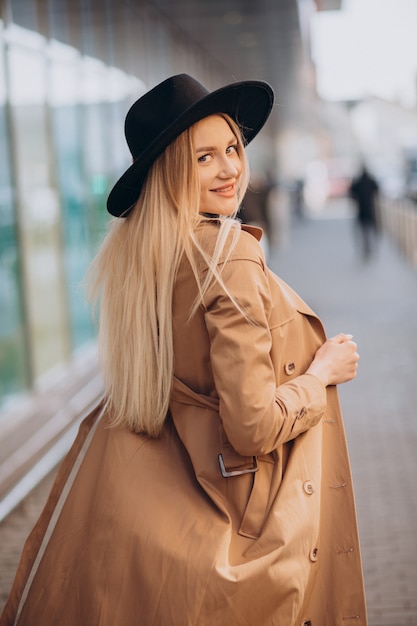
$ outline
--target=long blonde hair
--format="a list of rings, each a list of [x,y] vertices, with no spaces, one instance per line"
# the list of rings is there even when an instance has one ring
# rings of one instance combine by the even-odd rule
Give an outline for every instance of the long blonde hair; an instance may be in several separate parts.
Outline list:
[[[190,313],[190,317],[199,306],[206,291],[214,281],[221,281],[221,276],[216,266],[228,240],[232,240],[226,256],[230,255],[238,233],[236,219],[222,218],[214,253],[210,258],[199,245],[194,234],[195,228],[202,218],[199,212],[200,185],[191,127],[170,144],[151,167],[136,206],[126,218],[112,220],[106,237],[87,274],[88,293],[93,303],[100,305],[99,330],[99,350],[104,381],[106,405],[111,425],[124,425],[136,432],[143,432],[154,438],[160,433],[168,410],[173,374],[172,300],[174,283],[181,258],[186,254],[197,282],[199,296]],[[238,140],[242,169],[240,181],[240,199],[244,195],[248,182],[248,167],[240,132],[236,124],[228,116],[224,116]],[[196,253],[206,261],[209,270],[205,279],[201,284],[196,262]],[[230,233],[234,228],[236,235],[230,238]]]

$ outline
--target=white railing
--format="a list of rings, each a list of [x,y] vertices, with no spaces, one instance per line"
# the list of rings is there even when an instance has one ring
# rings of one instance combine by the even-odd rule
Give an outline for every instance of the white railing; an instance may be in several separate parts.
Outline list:
[[[69,365],[44,382],[43,388],[38,389],[29,394],[26,399],[18,400],[0,414],[0,522],[58,465],[75,439],[80,422],[101,400],[103,393],[101,376],[98,370],[96,349],[81,351]]]
[[[393,240],[412,267],[417,271],[417,204],[407,199],[395,199],[382,198],[379,204],[379,217],[381,226],[384,232]]]

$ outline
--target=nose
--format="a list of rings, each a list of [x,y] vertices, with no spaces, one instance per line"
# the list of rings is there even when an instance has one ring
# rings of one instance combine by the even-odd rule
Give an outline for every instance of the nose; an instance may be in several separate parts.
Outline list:
[[[222,159],[219,175],[219,177],[226,178],[233,178],[238,176],[240,172],[240,168],[239,164],[226,155]]]

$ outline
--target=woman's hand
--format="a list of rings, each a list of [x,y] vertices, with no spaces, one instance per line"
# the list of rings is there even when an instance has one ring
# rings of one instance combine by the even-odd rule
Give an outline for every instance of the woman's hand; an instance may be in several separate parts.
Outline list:
[[[318,349],[312,362],[306,373],[310,373],[320,379],[325,386],[340,384],[351,380],[355,378],[357,370],[359,358],[356,343],[352,341],[352,335],[341,333],[329,339]]]

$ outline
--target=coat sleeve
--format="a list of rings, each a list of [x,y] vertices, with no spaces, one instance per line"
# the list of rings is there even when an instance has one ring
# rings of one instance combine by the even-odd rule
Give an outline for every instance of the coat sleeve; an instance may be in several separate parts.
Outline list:
[[[272,305],[270,291],[261,250],[256,240],[242,245],[240,241],[232,258],[226,265],[221,274],[226,288],[246,314],[245,318],[218,282],[210,289],[205,299],[205,318],[210,340],[210,357],[213,376],[219,399],[219,413],[229,442],[239,454],[246,456],[267,454],[317,424],[324,413],[326,404],[326,388],[314,375],[303,374],[278,386],[271,357],[272,336],[269,326],[269,317]],[[245,233],[246,238],[251,236]]]

